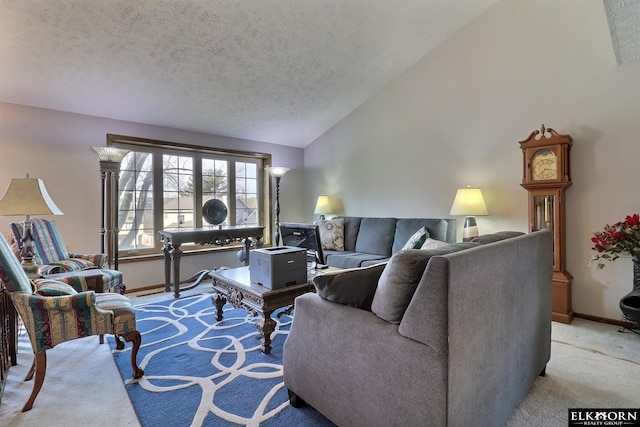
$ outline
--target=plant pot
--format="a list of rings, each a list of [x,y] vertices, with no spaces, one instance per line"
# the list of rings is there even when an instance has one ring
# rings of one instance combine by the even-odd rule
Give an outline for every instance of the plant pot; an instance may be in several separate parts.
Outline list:
[[[619,304],[621,310],[627,318],[637,324],[640,324],[640,292],[633,291],[621,299]]]
[[[620,309],[627,318],[633,322],[640,325],[640,258],[634,257],[632,258],[633,264],[633,290],[622,298],[619,303]]]

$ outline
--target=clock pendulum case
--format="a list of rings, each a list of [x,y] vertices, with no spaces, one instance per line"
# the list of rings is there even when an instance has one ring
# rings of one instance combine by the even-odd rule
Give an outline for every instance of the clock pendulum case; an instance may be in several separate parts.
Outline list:
[[[533,131],[526,140],[518,142],[523,152],[523,177],[521,186],[528,191],[528,203],[529,231],[531,232],[545,228],[551,229],[553,233],[553,273],[552,296],[552,320],[564,323],[571,323],[574,316],[571,305],[571,282],[573,278],[566,270],[565,191],[571,184],[569,152],[572,144],[572,136],[559,134],[554,130],[543,125],[540,130]]]

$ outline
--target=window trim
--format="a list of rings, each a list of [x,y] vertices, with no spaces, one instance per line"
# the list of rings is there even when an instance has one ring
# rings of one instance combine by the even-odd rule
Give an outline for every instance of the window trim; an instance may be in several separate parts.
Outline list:
[[[142,150],[146,149],[151,151],[155,159],[156,154],[203,153],[212,156],[240,159],[256,160],[262,162],[262,171],[258,173],[258,185],[262,187],[262,192],[258,192],[259,202],[261,207],[258,224],[264,225],[264,232],[263,243],[271,244],[272,226],[272,183],[266,168],[272,164],[272,154],[266,153],[229,149],[158,140],[114,134],[106,134],[106,145],[121,148],[133,150],[138,146]],[[155,247],[151,250],[135,254],[124,251],[119,252],[119,261],[147,260],[162,253],[161,248]],[[195,244],[182,247],[184,253],[190,252],[199,253],[213,251],[224,251],[230,249],[226,247],[205,247]],[[161,228],[155,226],[162,223],[162,209],[158,210],[154,204],[154,233],[157,233]],[[154,182],[162,182],[162,168],[154,168]],[[202,206],[195,206],[194,218],[201,214]],[[162,203],[155,196],[154,203]],[[109,208],[117,212],[118,206]],[[161,180],[157,180],[159,174]]]

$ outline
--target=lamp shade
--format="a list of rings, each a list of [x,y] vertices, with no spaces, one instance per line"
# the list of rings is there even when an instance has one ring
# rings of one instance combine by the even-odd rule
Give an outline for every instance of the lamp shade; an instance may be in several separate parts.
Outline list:
[[[480,189],[467,187],[468,188],[458,189],[450,212],[451,215],[480,216],[489,214]]]
[[[89,149],[97,154],[99,161],[120,163],[123,159],[131,150],[117,148],[113,147],[100,147],[90,146]]]
[[[49,195],[43,181],[38,178],[13,178],[10,183],[9,187],[0,201],[0,215],[6,216],[21,215],[63,215],[63,212],[58,208]]]
[[[282,178],[290,169],[291,168],[281,167],[272,167],[270,166],[266,168],[270,175],[276,178]]]
[[[333,213],[332,207],[331,206],[329,197],[325,195],[320,195],[318,197],[314,213],[319,214],[329,214]]]

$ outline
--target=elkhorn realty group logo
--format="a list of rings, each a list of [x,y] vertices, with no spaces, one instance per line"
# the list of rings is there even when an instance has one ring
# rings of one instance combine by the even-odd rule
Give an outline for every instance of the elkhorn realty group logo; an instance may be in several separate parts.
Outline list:
[[[635,426],[640,427],[640,408],[630,409],[597,409],[593,408],[585,409],[574,409],[570,408],[568,411],[569,427],[580,426]]]

